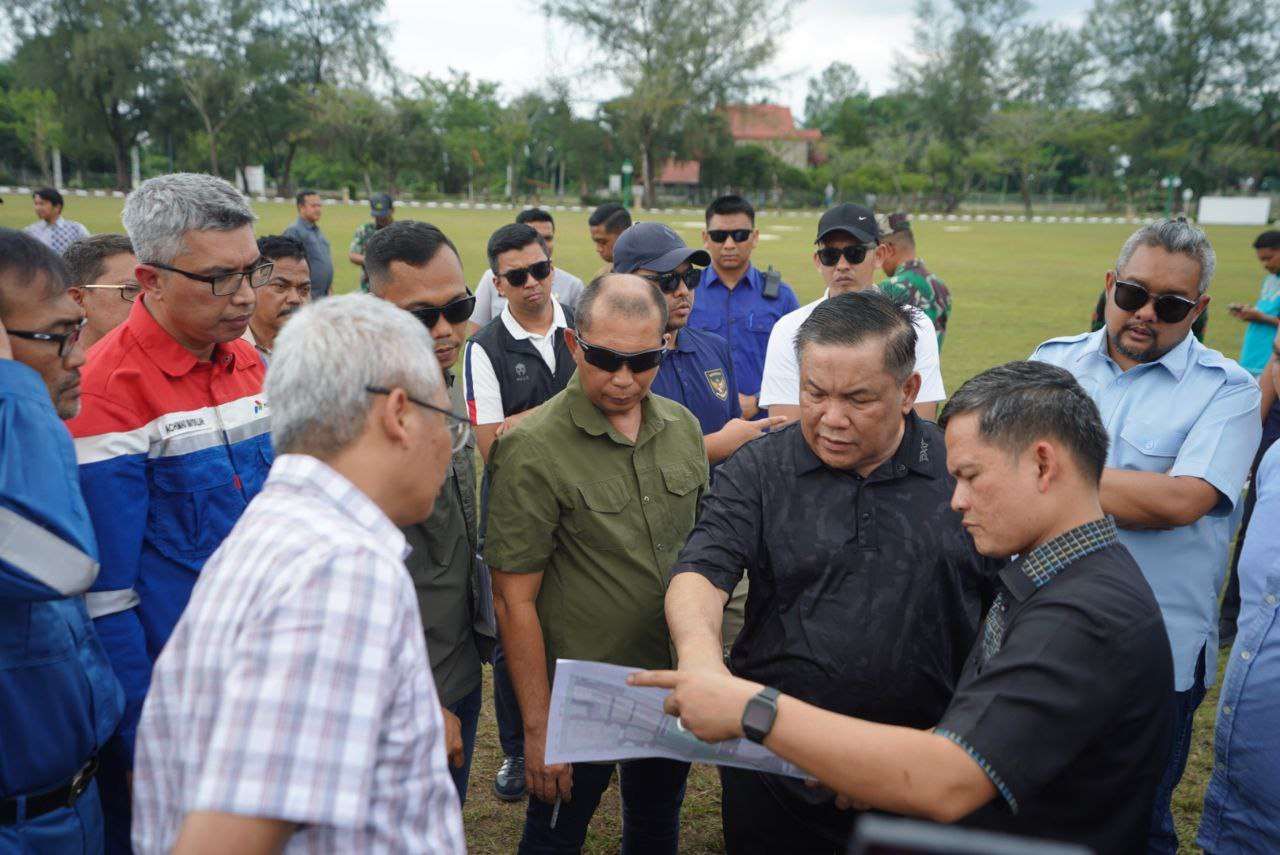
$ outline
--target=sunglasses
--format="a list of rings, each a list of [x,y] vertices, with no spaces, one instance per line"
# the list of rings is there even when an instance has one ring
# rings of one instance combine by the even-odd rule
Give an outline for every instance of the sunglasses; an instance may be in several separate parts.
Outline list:
[[[588,343],[575,331],[578,343],[583,353],[584,360],[589,364],[604,371],[612,373],[618,371],[625,363],[634,375],[656,369],[663,361],[666,351],[664,347],[632,353],[624,353]]]
[[[468,291],[467,296],[458,298],[441,307],[427,306],[407,310],[430,330],[437,325],[442,314],[448,323],[455,325],[469,320],[474,311],[476,298]]]
[[[743,243],[749,240],[752,234],[753,229],[735,229],[729,230],[723,229],[707,230],[707,237],[714,243],[723,243],[731,236],[735,243]]]
[[[1116,278],[1114,282],[1114,301],[1117,307],[1126,312],[1136,312],[1152,300],[1153,296],[1147,288],[1138,284]],[[1166,323],[1179,323],[1197,306],[1197,301],[1187,299],[1179,296],[1166,294],[1154,297],[1154,310],[1158,321]]]
[[[860,264],[865,260],[867,253],[875,248],[875,244],[854,244],[841,248],[825,247],[816,251],[818,260],[825,267],[833,267],[837,265],[842,257],[852,265]]]
[[[697,288],[701,280],[702,268],[689,267],[683,274],[673,271],[659,274],[645,275],[641,277],[657,285],[663,293],[673,293],[679,289],[681,283],[691,290]]]
[[[552,263],[548,259],[523,268],[517,268],[498,275],[504,277],[513,287],[524,287],[531,275],[537,281],[545,280],[552,273]]]

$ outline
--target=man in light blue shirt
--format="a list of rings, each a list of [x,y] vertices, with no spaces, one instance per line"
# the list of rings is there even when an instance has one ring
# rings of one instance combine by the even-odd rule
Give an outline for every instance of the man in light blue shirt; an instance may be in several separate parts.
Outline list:
[[[1175,671],[1175,695],[1170,704],[1175,721],[1175,747],[1154,805],[1149,852],[1175,852],[1178,846],[1169,801],[1185,767],[1195,711],[1214,677],[1217,624],[1217,594],[1222,584],[1233,508],[1240,495],[1261,433],[1258,384],[1238,364],[1199,343],[1189,329],[1211,300],[1207,293],[1216,262],[1213,249],[1204,233],[1184,221],[1162,221],[1140,228],[1123,246],[1114,270],[1106,273],[1106,324],[1099,331],[1045,342],[1031,357],[1068,369],[1097,403],[1111,440],[1101,487],[1102,506],[1121,526],[1120,539],[1137,560],[1157,597],[1170,639]]]
[[[311,289],[311,298],[317,300],[330,295],[334,274],[334,270],[330,244],[318,225],[323,209],[321,198],[315,191],[304,189],[296,195],[296,204],[299,216],[295,222],[285,229],[282,235],[299,241],[306,250]]]

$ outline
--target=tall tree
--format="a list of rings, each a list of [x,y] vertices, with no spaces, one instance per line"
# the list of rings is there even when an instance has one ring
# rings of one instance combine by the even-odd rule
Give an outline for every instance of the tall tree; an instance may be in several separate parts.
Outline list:
[[[804,123],[806,127],[823,129],[824,133],[835,125],[841,107],[847,100],[861,96],[865,98],[868,94],[866,86],[855,68],[846,62],[830,63],[819,75],[809,78],[804,110]]]
[[[45,184],[52,184],[51,161],[52,149],[61,144],[63,134],[56,98],[50,90],[16,89],[0,93],[0,130],[8,131],[25,145],[32,158],[38,165]]]
[[[776,52],[777,40],[789,29],[788,0],[740,0],[729,5],[718,0],[616,0],[610,4],[591,0],[544,0],[544,10],[589,37],[607,59],[599,69],[620,81],[625,93],[615,104],[615,115],[621,120],[619,129],[634,143],[640,162],[646,205],[653,205],[657,164],[678,150],[682,120],[690,113],[707,111],[732,99],[741,100],[767,83],[761,72]]]

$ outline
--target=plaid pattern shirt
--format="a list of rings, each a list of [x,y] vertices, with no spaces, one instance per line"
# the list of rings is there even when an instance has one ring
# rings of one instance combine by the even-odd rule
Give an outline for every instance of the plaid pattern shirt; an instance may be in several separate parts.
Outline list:
[[[1113,518],[1109,517],[1090,522],[1069,531],[1041,545],[1017,561],[1018,568],[1038,589],[1047,584],[1063,569],[1079,559],[1119,541]],[[997,594],[987,615],[983,630],[982,645],[982,663],[986,662],[1000,650],[1008,621],[1009,599],[1002,588]]]
[[[446,765],[442,716],[430,672],[413,584],[404,564],[405,539],[396,526],[354,485],[319,460],[299,454],[279,456],[262,491],[203,569],[188,606],[157,662],[138,733],[132,841],[138,853],[169,852],[189,811],[213,811],[284,820],[299,824],[286,852],[466,852],[459,803]]]
[[[40,241],[52,249],[61,256],[71,244],[90,235],[89,230],[81,223],[59,217],[52,226],[40,219],[24,228],[24,232]]]

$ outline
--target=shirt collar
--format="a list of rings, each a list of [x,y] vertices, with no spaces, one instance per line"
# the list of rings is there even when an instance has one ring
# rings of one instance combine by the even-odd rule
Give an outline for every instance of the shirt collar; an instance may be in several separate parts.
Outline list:
[[[303,454],[282,454],[275,458],[269,473],[268,484],[285,484],[331,503],[345,516],[367,531],[380,548],[388,548],[402,560],[409,554],[410,548],[402,532],[370,498],[344,476],[324,462],[312,456]]]
[[[931,478],[939,477],[945,458],[935,447],[935,441],[920,427],[918,418],[913,411],[904,417],[904,430],[902,438],[893,456],[866,477],[868,481],[890,480],[904,476],[909,470]],[[805,441],[801,428],[796,426],[795,466],[797,475],[819,470],[827,467]]]
[[[510,311],[510,304],[508,300],[500,315],[503,323],[508,332],[514,339],[525,340],[535,337],[535,334],[522,327]],[[552,336],[557,328],[563,329],[567,327],[567,320],[562,307],[552,294],[551,299],[553,310],[553,322],[551,327],[545,335],[540,337],[544,338]]]
[[[751,289],[758,289],[762,287],[760,281],[762,274],[749,262],[748,267],[735,289],[744,284]],[[700,285],[705,287],[713,284],[726,287],[713,266],[704,267]]]
[[[695,353],[697,350],[696,339],[699,334],[698,330],[687,326],[678,331],[676,336],[675,345],[672,350],[682,353]]]
[[[1076,561],[1119,541],[1113,517],[1107,516],[1072,529],[1042,544],[1024,556],[1020,556],[1000,571],[1000,578],[1017,600],[1023,601],[1038,589],[1048,584],[1064,569]]]
[[[927,272],[923,260],[917,257],[900,263],[896,269],[893,275],[896,276],[908,270],[915,270],[923,274]]]
[[[300,215],[297,220],[297,224],[302,227],[314,231],[318,231],[318,224],[308,220]]]
[[[1144,365],[1159,365],[1165,368],[1176,381],[1181,381],[1192,358],[1192,352],[1196,345],[1195,337],[1189,330],[1186,337],[1176,346],[1158,360]],[[1085,348],[1077,359],[1077,363],[1093,354],[1111,364],[1118,366],[1109,354],[1108,347],[1108,332],[1105,323],[1103,327],[1091,334],[1090,342],[1092,346]],[[1142,365],[1135,366],[1131,371],[1141,369]]]
[[[169,334],[157,321],[145,305],[145,294],[133,303],[126,323],[144,354],[165,373],[173,377],[184,377],[201,362]],[[250,361],[240,357],[232,342],[216,344],[211,355],[211,364],[230,370],[251,368]]]
[[[565,389],[570,415],[576,426],[584,432],[593,436],[607,435],[619,444],[638,447],[654,435],[664,429],[667,422],[678,420],[675,416],[661,414],[653,404],[652,395],[647,395],[641,402],[642,417],[641,426],[634,443],[616,430],[604,415],[587,397],[582,387],[580,374],[576,372]]]

